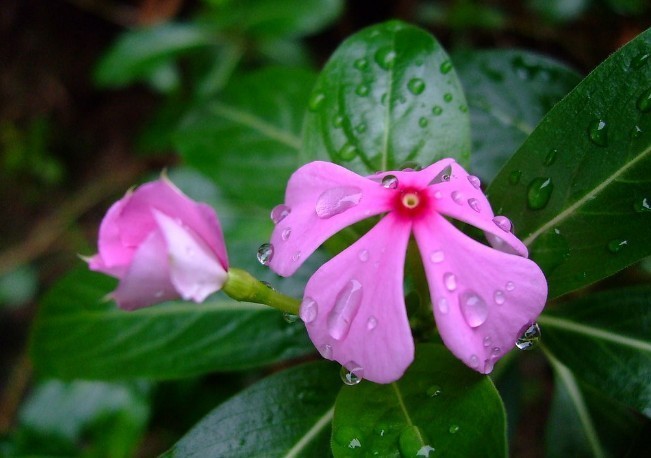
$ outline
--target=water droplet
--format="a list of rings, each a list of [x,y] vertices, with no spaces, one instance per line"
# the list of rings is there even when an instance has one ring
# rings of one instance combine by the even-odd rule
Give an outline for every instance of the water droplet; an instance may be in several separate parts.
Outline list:
[[[523,350],[531,350],[538,342],[540,340],[541,332],[540,328],[538,324],[534,322],[525,326],[521,331],[521,335],[517,340],[515,344],[518,349]]]
[[[257,258],[259,262],[263,265],[268,266],[271,261],[273,257],[274,251],[273,245],[269,243],[264,243],[258,248],[257,253]]]
[[[356,385],[360,383],[363,377],[363,368],[352,360],[341,367],[340,374],[342,380],[346,385],[351,386]]]
[[[318,217],[323,219],[327,219],[339,214],[359,204],[362,197],[361,189],[355,187],[343,186],[328,189],[321,194],[316,203],[315,210]]]
[[[492,338],[489,336],[485,336],[483,339],[483,346],[486,347],[490,347],[492,343]]]
[[[358,252],[358,259],[362,262],[367,262],[369,258],[369,253],[367,249],[363,249]]]
[[[398,186],[398,178],[393,175],[387,175],[382,178],[382,179],[381,183],[384,188],[389,189],[396,189]]]
[[[452,170],[452,166],[448,166],[443,169],[430,181],[428,185],[432,185],[444,182],[449,182],[451,178]]]
[[[498,289],[494,293],[494,302],[498,305],[503,305],[505,301],[505,295],[503,291]]]
[[[468,175],[467,178],[471,185],[476,189],[480,189],[481,185],[481,182],[479,178],[473,175]]]
[[[628,241],[624,239],[614,239],[609,242],[607,246],[609,251],[612,253],[617,253],[623,249],[628,243]]]
[[[389,70],[393,68],[397,55],[394,49],[390,46],[386,46],[381,48],[376,52],[374,57],[376,62],[381,68],[385,70]]]
[[[466,322],[470,327],[475,328],[485,323],[488,317],[489,309],[484,299],[475,292],[471,290],[467,290],[462,293],[459,299],[462,313]]]
[[[445,258],[444,253],[442,250],[436,250],[432,252],[431,253],[429,258],[432,263],[438,263],[443,262]]]
[[[476,212],[480,212],[480,206],[479,201],[475,198],[472,198],[468,199],[468,205]]]
[[[509,175],[509,183],[512,185],[517,185],[520,181],[522,175],[522,171],[518,170],[513,170]]]
[[[432,111],[433,115],[438,116],[440,116],[441,115],[443,111],[442,107],[435,105],[432,109]]]
[[[436,191],[434,194],[434,198],[438,200],[440,200],[443,196],[442,192],[440,191]]]
[[[506,291],[510,292],[514,290],[515,289],[515,285],[514,282],[510,281],[508,281],[505,285],[505,287]]]
[[[527,202],[530,209],[535,210],[539,210],[545,207],[549,201],[554,187],[551,178],[547,177],[538,177],[531,181],[528,187],[527,198]]]
[[[332,346],[328,344],[321,345],[318,349],[320,353],[325,359],[332,360],[333,358],[333,350]]]
[[[443,275],[443,280],[444,284],[448,291],[452,291],[456,290],[457,285],[456,282],[456,276],[453,274],[448,272]]]
[[[426,457],[430,457],[430,452],[435,450],[431,446],[427,444],[429,442],[421,429],[411,424],[401,431],[398,441],[398,446],[400,454],[403,458],[412,458],[421,456]]]
[[[306,296],[303,300],[299,309],[299,315],[303,322],[307,324],[311,323],[317,318],[318,314],[318,305],[316,301],[310,297]]]
[[[362,437],[362,433],[356,428],[352,426],[342,426],[335,429],[333,436],[334,440],[340,445],[344,447],[353,449],[362,447],[360,437]]]
[[[607,125],[605,121],[599,119],[594,121],[589,125],[588,132],[590,140],[595,144],[599,146],[606,146],[607,142]]]
[[[469,363],[470,367],[475,368],[477,368],[479,365],[479,359],[476,354],[475,356],[474,354],[470,356]]]
[[[494,356],[499,356],[501,352],[501,348],[499,347],[493,347],[491,351],[491,354]]]
[[[443,97],[443,99],[446,103],[450,103],[453,99],[453,95],[450,93],[445,93]]]
[[[642,52],[632,59],[631,64],[632,68],[638,69],[645,65],[648,60],[651,55],[651,54]]]
[[[370,331],[371,331],[377,327],[378,321],[374,316],[370,316],[367,321],[367,330]]]
[[[459,191],[454,191],[451,193],[451,197],[454,202],[460,205],[462,205],[464,201],[464,194]]]
[[[418,123],[421,128],[426,128],[429,122],[427,118],[423,117],[420,117]]]
[[[408,89],[411,93],[415,95],[419,95],[423,93],[426,87],[425,83],[422,79],[418,78],[414,78],[409,81],[407,85]]]
[[[451,62],[452,61],[446,60],[440,65],[440,71],[442,74],[446,74],[450,72],[452,70],[453,66]]]
[[[507,217],[503,216],[497,216],[493,218],[493,222],[502,230],[505,232],[510,232],[512,228],[512,224],[511,222]]]
[[[637,101],[637,108],[641,111],[645,113],[651,111],[651,89],[647,89],[646,91],[641,94]]]
[[[298,316],[290,313],[289,312],[285,312],[284,311],[283,316],[284,321],[290,324],[291,324],[295,323],[298,319]]]
[[[443,314],[447,314],[449,310],[449,306],[448,301],[445,297],[442,297],[437,300],[437,304],[439,311]]]
[[[435,448],[430,446],[431,445],[424,445],[416,452],[416,456],[419,457],[423,457],[428,458],[430,455],[430,453],[435,451]]]
[[[360,134],[363,134],[367,129],[367,125],[364,123],[359,123],[355,128],[356,132]]]
[[[366,70],[368,67],[368,60],[365,58],[358,58],[360,59],[356,59],[354,63],[354,67],[359,70]]]
[[[651,212],[651,200],[645,197],[634,202],[633,206],[635,211],[639,213],[642,213]]]
[[[546,156],[543,161],[543,165],[547,166],[551,166],[555,161],[558,153],[558,149],[551,149]]]
[[[325,96],[326,95],[321,92],[317,92],[313,93],[308,103],[309,109],[312,111],[316,111],[320,109],[324,102],[326,98]]]
[[[358,311],[362,300],[362,284],[353,279],[348,281],[342,290],[338,294],[335,301],[335,305],[328,315],[327,320],[327,326],[330,336],[337,340],[341,340],[345,338],[348,333],[350,326]]]
[[[454,424],[449,427],[449,433],[454,434],[458,432],[460,428],[459,427],[458,425],[454,425]]]
[[[274,207],[271,212],[270,215],[271,220],[276,224],[277,224],[287,217],[291,212],[291,208],[283,204],[281,204]]]
[[[357,150],[356,146],[349,143],[345,143],[339,150],[337,154],[341,160],[346,161],[350,161],[354,159],[357,155]]]
[[[368,95],[370,91],[370,89],[368,85],[364,84],[361,84],[356,87],[355,92],[358,96],[364,97]]]
[[[338,115],[334,117],[333,122],[334,127],[338,128],[342,126],[345,118],[341,115]]]
[[[468,108],[467,105],[460,105],[459,107],[459,111],[463,112],[461,113],[466,113],[468,112]]]
[[[296,251],[292,256],[292,261],[297,261],[299,260],[301,256],[301,252],[300,251]]]
[[[291,234],[291,228],[289,227],[287,227],[282,230],[281,235],[282,240],[286,241],[287,240],[288,240]]]
[[[429,397],[435,397],[439,396],[442,392],[442,390],[440,386],[436,385],[433,385],[426,389],[426,395]]]
[[[631,137],[634,138],[638,138],[642,135],[643,131],[638,125],[634,126],[631,132]]]

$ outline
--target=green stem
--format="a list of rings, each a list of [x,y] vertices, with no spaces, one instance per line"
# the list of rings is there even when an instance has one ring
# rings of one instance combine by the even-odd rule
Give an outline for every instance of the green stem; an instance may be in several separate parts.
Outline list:
[[[252,302],[267,305],[291,314],[298,315],[301,301],[280,293],[258,280],[246,271],[236,268],[230,268],[228,274],[228,280],[224,285],[222,290],[230,297],[238,301]]]

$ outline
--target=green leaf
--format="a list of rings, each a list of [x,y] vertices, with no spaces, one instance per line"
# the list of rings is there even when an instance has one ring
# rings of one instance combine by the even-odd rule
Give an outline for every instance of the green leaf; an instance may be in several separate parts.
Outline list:
[[[550,299],[608,276],[651,253],[651,148],[651,31],[646,31],[608,59],[579,84],[569,95],[553,108],[495,179],[488,190],[495,212],[505,214],[514,221],[518,234],[531,249],[531,257],[540,264],[548,279]]]
[[[518,50],[488,50],[455,53],[452,57],[466,94],[471,116],[472,143],[471,170],[487,183],[493,179],[499,170],[526,139],[547,112],[579,83],[580,77],[577,73],[555,60],[530,52]]]
[[[265,209],[266,214],[275,205],[284,200],[284,191],[288,178],[298,166],[298,151],[301,145],[300,134],[304,111],[315,76],[305,69],[267,68],[232,81],[220,95],[219,99],[212,100],[189,113],[176,134],[175,143],[187,163],[215,181],[227,196],[244,206],[256,205]]]
[[[356,386],[343,388],[336,401],[332,446],[334,457],[370,456],[397,457],[413,456],[488,457],[507,456],[505,413],[500,397],[489,378],[470,370],[460,362],[442,345],[424,344],[418,346],[415,361],[399,381],[384,386],[364,381]]]
[[[391,170],[414,163],[424,167],[443,157],[454,157],[464,164],[469,160],[470,139],[468,110],[461,86],[449,58],[435,38],[422,29],[396,21],[392,21],[364,29],[346,40],[334,53],[320,75],[310,99],[303,137],[303,150],[306,161],[317,159],[334,161],[362,174],[374,173],[379,170]]]
[[[44,298],[32,332],[31,353],[36,369],[43,374],[64,378],[115,379],[130,377],[146,377],[156,379],[176,378],[216,371],[232,371],[261,366],[308,353],[313,350],[300,323],[287,324],[279,311],[260,305],[234,302],[217,295],[201,304],[172,302],[130,312],[120,310],[102,298],[115,287],[115,281],[103,275],[79,269],[60,280]]]
[[[622,289],[591,295],[551,310],[542,315],[537,322],[542,326],[544,343],[551,353],[586,383],[651,417],[651,327],[651,286]]]
[[[16,456],[37,455],[77,456],[78,450],[83,445],[85,452],[84,456],[121,457],[132,456],[146,426],[149,416],[148,386],[143,383],[109,383],[78,381],[67,383],[57,380],[48,380],[38,384],[19,410],[18,427],[15,437]]]
[[[590,387],[579,382],[568,368],[552,357],[552,365],[555,371],[554,395],[546,432],[547,458],[571,456],[576,457],[635,456],[629,454],[633,444],[640,439],[644,440],[641,436],[644,426],[649,427],[651,422],[615,401],[604,396]]]
[[[529,0],[527,3],[528,7],[548,21],[555,22],[566,22],[574,20],[581,16],[590,6],[592,0]]]
[[[163,456],[168,457],[189,457],[194,456],[217,457],[249,457],[253,456],[286,457],[329,457],[328,441],[335,397],[341,385],[335,369],[331,363],[321,361],[295,367],[273,375],[248,388],[211,412]]]
[[[232,33],[241,34],[251,38],[295,37],[312,34],[322,29],[334,21],[341,13],[343,6],[343,0],[240,0],[236,1],[208,0],[206,1],[214,6],[210,15],[217,26],[228,30]]]
[[[173,58],[188,51],[216,43],[216,38],[210,30],[197,23],[168,23],[125,32],[102,57],[98,63],[94,73],[95,84],[102,87],[121,87],[141,78],[152,76],[170,63]]]

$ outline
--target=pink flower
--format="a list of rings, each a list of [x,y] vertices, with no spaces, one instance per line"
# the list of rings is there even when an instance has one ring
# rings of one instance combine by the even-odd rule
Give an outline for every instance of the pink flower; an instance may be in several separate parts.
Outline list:
[[[547,283],[539,267],[527,258],[527,248],[513,235],[510,221],[502,216],[495,216],[488,201],[481,191],[479,179],[469,174],[451,159],[444,159],[420,171],[384,172],[365,178],[330,162],[311,162],[295,172],[288,183],[285,204],[274,208],[272,218],[276,223],[267,255],[269,266],[280,275],[289,276],[329,237],[347,226],[374,215],[385,214],[378,224],[356,242],[322,266],[308,281],[300,310],[300,315],[314,344],[325,358],[338,361],[357,375],[378,383],[389,383],[400,378],[414,358],[414,346],[404,302],[403,273],[407,247],[412,231],[420,252],[428,282],[435,320],[443,343],[465,364],[482,373],[490,373],[495,362],[513,347],[522,330],[538,316],[546,301]],[[448,218],[468,223],[482,230],[492,248],[470,238],[455,227]]]
[[[228,259],[221,226],[213,209],[205,204],[195,202],[186,196],[165,177],[156,181],[145,184],[126,195],[110,207],[100,226],[98,244],[100,252],[88,260],[90,269],[114,276],[120,280],[118,287],[111,295],[122,309],[132,310],[179,297],[201,303],[210,294],[219,290],[227,280]]]

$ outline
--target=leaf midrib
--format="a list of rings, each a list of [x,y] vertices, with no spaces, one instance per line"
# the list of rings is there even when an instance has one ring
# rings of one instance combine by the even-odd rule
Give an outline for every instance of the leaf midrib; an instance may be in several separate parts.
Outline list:
[[[388,170],[389,143],[391,131],[391,113],[393,109],[394,98],[393,97],[393,89],[394,75],[395,61],[398,57],[396,52],[393,63],[388,70],[389,80],[389,84],[387,93],[388,97],[384,118],[385,130],[383,138],[381,168],[381,170]],[[392,38],[391,49],[395,52],[396,33],[393,33]]]
[[[296,443],[284,456],[284,458],[294,458],[300,456],[306,446],[324,429],[333,418],[334,414],[334,405],[328,409],[314,424]]]

